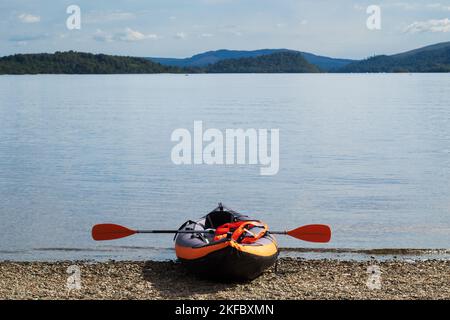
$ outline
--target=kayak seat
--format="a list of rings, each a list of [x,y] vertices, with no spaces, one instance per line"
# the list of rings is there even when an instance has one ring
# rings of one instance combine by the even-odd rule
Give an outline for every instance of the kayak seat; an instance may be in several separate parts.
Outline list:
[[[212,228],[210,229],[215,229],[227,223],[235,222],[235,216],[231,213],[227,211],[215,211],[210,213],[206,216],[205,223],[205,229]]]

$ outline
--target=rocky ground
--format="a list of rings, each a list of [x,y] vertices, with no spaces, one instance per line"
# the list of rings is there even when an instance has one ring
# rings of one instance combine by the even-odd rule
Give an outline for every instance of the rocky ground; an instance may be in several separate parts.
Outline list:
[[[418,262],[393,261],[381,262],[374,261],[366,262],[358,262],[327,260],[307,260],[288,258],[281,258],[276,272],[274,267],[252,282],[230,284],[220,283],[199,279],[187,273],[181,265],[175,262],[110,262],[102,263],[80,262],[61,262],[53,263],[31,262],[0,262],[0,299],[450,299],[450,261],[433,260]],[[68,290],[67,283],[68,275],[67,268],[72,265],[77,265],[80,271],[81,289]],[[374,268],[367,268],[375,264],[380,269]],[[382,273],[377,281],[378,269]]]

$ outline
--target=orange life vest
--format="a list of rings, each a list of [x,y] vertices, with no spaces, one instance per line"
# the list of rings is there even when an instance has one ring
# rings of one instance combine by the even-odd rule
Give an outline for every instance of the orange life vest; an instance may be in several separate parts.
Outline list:
[[[220,226],[216,229],[215,234],[214,241],[217,241],[221,239],[226,238],[228,233],[231,232],[232,234],[230,238],[241,243],[246,244],[252,243],[259,239],[265,235],[268,229],[267,224],[257,221],[237,221],[239,222],[227,223]],[[263,228],[256,235],[250,231],[250,230],[255,227]]]

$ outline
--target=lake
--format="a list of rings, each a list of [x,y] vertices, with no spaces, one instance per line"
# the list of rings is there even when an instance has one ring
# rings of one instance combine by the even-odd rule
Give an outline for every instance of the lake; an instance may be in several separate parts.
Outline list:
[[[165,259],[174,257],[172,235],[139,235],[111,242],[97,243],[90,239],[90,229],[94,223],[112,222],[135,228],[160,229],[178,228],[185,220],[200,217],[222,202],[229,207],[264,220],[274,229],[284,230],[311,223],[326,223],[333,227],[332,243],[316,245],[278,236],[280,247],[337,248],[369,249],[378,248],[450,248],[450,76],[446,74],[222,74],[177,75],[161,74],[157,75],[64,75],[0,76],[0,260],[119,259]],[[280,163],[278,175],[262,176],[259,165],[176,165],[171,161],[172,132],[180,127],[193,131],[194,121],[202,121],[205,128],[256,128],[279,129]]]

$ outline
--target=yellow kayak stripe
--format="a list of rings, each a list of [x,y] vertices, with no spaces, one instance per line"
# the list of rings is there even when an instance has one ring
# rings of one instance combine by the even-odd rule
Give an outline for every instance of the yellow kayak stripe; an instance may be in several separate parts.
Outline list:
[[[182,259],[191,260],[197,259],[205,256],[213,252],[224,248],[230,246],[240,251],[258,256],[272,256],[278,252],[278,248],[275,239],[268,244],[264,245],[244,245],[240,244],[233,240],[229,241],[223,242],[216,244],[198,248],[179,246],[181,245],[175,245],[175,249],[177,257]]]
[[[259,256],[271,256],[277,253],[278,249],[276,243],[274,242],[270,242],[269,244],[265,245],[241,245],[234,241],[233,240],[230,244],[230,245],[240,251]]]

